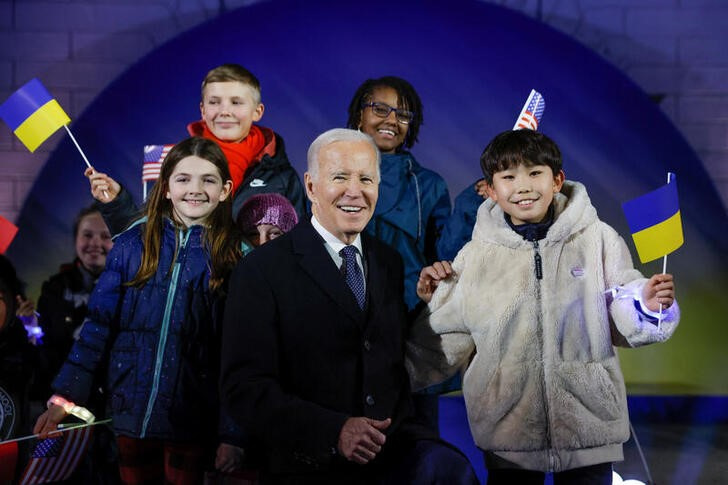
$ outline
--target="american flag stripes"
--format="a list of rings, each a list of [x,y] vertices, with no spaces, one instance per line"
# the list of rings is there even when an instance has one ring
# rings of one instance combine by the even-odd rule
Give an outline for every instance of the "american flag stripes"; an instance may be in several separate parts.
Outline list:
[[[160,175],[162,163],[167,154],[173,146],[171,143],[167,145],[146,145],[144,148],[144,160],[142,174],[142,182],[152,181],[156,181]]]
[[[532,89],[530,94],[525,103],[521,111],[512,130],[529,129],[536,131],[545,109],[545,101],[542,95],[538,92]]]
[[[32,485],[58,481],[67,479],[73,472],[84,455],[89,445],[92,434],[92,427],[87,426],[62,432],[59,436],[54,436],[41,441],[37,444],[22,477],[18,483],[22,485]]]

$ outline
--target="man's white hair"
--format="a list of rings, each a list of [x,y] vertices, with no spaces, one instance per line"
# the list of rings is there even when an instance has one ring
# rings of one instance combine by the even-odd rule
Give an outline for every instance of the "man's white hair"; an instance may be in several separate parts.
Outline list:
[[[336,142],[349,141],[363,141],[369,143],[376,154],[377,179],[380,179],[380,161],[381,159],[379,150],[371,137],[363,132],[355,130],[343,128],[335,128],[327,131],[318,136],[312,143],[309,148],[307,154],[307,170],[312,180],[317,180],[319,169],[319,156],[320,152],[324,147]]]

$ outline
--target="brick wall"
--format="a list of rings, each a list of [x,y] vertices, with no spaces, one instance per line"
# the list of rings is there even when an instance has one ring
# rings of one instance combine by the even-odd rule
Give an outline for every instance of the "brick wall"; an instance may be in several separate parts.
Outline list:
[[[501,0],[490,2],[513,8],[540,20],[581,41],[620,69],[647,92],[661,99],[660,106],[685,137],[702,160],[723,199],[724,207],[728,207],[728,2],[723,0]]]
[[[728,17],[728,3],[724,0],[497,0],[492,2],[513,8],[541,20],[583,42],[626,73],[647,92],[661,98],[660,106],[681,131],[704,162],[728,207]],[[42,77],[47,88],[74,119],[104,87],[136,60],[174,36],[225,11],[254,3],[259,0],[0,0],[0,99],[4,100],[22,83],[33,77]],[[0,123],[0,214],[14,221],[36,175],[62,135],[57,133],[31,156],[16,139],[5,124]]]

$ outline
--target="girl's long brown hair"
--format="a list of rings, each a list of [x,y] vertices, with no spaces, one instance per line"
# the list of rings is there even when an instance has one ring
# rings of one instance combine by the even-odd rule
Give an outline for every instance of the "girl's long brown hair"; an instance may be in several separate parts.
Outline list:
[[[142,233],[143,246],[141,263],[137,275],[126,285],[141,287],[155,274],[158,268],[162,235],[165,217],[174,220],[171,201],[166,197],[169,187],[169,180],[177,164],[183,159],[190,156],[196,156],[210,162],[216,166],[223,181],[231,180],[228,164],[224,154],[215,142],[201,137],[191,137],[175,145],[164,159],[159,177],[150,194],[143,213],[147,219]],[[219,289],[229,272],[241,257],[240,238],[234,227],[232,219],[232,193],[224,201],[219,203],[207,219],[204,233],[206,249],[209,251],[211,272],[209,286],[212,291]]]

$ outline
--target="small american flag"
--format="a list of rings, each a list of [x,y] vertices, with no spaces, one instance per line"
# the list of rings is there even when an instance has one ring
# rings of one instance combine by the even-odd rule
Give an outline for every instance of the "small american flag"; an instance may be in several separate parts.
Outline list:
[[[532,89],[530,94],[512,130],[529,129],[536,131],[545,109],[545,101],[542,95],[538,92]]]
[[[173,146],[171,143],[167,145],[146,145],[144,148],[144,160],[142,174],[142,182],[153,181],[157,180],[160,174],[162,163],[167,154]]]
[[[93,427],[87,426],[65,431],[58,436],[56,436],[40,441],[36,446],[21,479],[18,483],[22,485],[32,485],[58,481],[67,479],[73,472],[84,455],[90,443]]]

